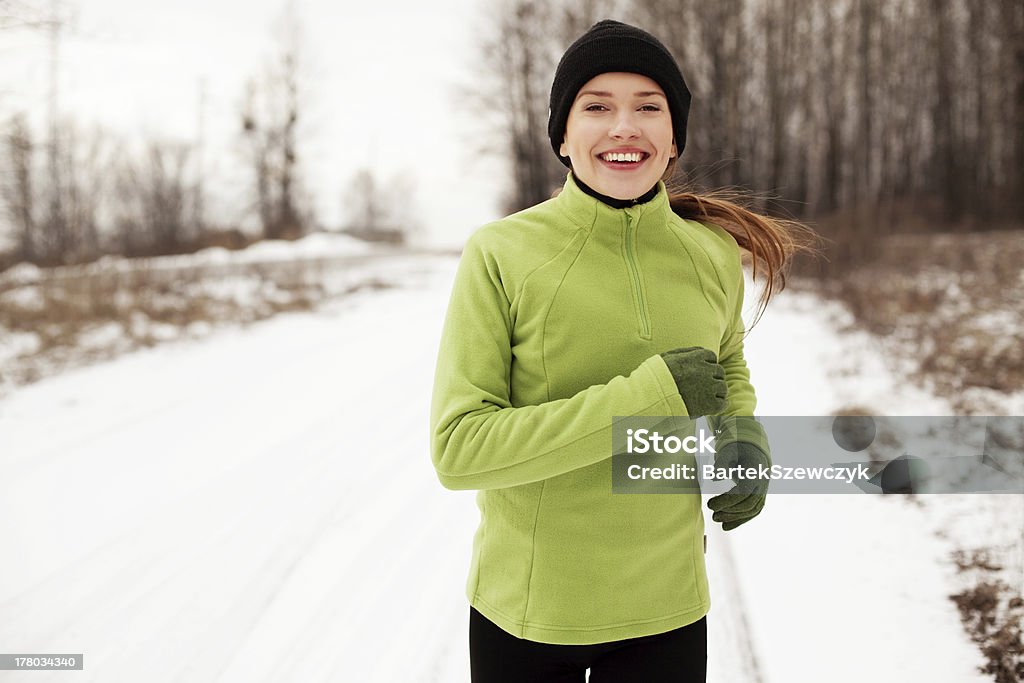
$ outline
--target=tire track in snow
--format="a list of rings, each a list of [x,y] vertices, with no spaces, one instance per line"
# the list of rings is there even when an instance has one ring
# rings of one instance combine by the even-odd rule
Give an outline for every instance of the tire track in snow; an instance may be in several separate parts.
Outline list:
[[[744,591],[737,572],[730,533],[721,530],[721,526],[708,517],[707,524],[709,557],[707,562],[711,595],[712,608],[708,615],[709,635],[709,673],[708,680],[712,683],[766,683],[758,658],[756,645],[747,617],[749,607],[744,598]]]

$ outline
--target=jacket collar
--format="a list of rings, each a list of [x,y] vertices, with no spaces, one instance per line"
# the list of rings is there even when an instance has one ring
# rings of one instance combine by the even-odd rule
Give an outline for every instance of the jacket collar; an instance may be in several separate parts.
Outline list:
[[[575,181],[570,170],[566,177],[566,181],[561,191],[554,199],[556,206],[575,223],[589,230],[595,227],[605,225],[616,228],[622,227],[624,217],[628,214],[637,222],[655,220],[666,220],[670,209],[666,189],[663,181],[658,181],[658,193],[649,201],[622,209],[614,208],[584,192]]]

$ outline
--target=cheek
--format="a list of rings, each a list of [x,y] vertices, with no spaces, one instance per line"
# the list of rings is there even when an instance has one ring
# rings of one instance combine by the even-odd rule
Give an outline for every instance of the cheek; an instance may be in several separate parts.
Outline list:
[[[566,149],[571,155],[581,159],[589,155],[589,150],[592,146],[587,138],[577,131],[573,136],[567,136]]]
[[[565,138],[570,148],[579,149],[584,149],[592,146],[598,142],[607,130],[607,127],[602,125],[600,121],[591,119],[581,118],[573,121],[571,116],[567,124]]]
[[[658,147],[665,152],[666,155],[672,153],[673,132],[670,126],[666,128],[659,126],[657,130],[652,131],[652,139],[657,141]]]

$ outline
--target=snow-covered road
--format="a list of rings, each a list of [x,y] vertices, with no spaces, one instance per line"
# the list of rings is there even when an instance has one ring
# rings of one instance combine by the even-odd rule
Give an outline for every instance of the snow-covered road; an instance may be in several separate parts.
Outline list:
[[[283,315],[247,329],[219,332],[204,341],[173,343],[39,382],[0,400],[0,653],[85,653],[83,672],[0,672],[0,681],[163,682],[468,681],[467,607],[463,593],[477,511],[472,492],[447,492],[436,482],[427,451],[429,395],[436,349],[455,262],[437,259],[435,268],[408,277],[403,288],[357,293],[316,313]],[[725,535],[708,519],[712,602],[709,680],[715,683],[985,681],[974,670],[982,660],[961,629],[945,583],[944,549],[928,529],[927,511],[879,496],[773,496],[760,519]],[[837,382],[829,373],[852,363],[850,349],[867,342],[843,340],[831,330],[815,298],[784,294],[748,338],[748,356],[764,414],[826,414],[853,401],[883,412],[942,410],[942,403],[889,384],[878,367],[861,367],[863,382]],[[861,348],[859,364],[874,362]]]

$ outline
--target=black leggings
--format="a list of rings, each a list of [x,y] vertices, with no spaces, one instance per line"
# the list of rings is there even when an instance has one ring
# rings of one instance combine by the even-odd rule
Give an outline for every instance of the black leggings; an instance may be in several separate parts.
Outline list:
[[[660,634],[589,645],[553,645],[521,639],[509,634],[471,607],[469,634],[472,683],[585,683],[586,669],[590,669],[590,683],[705,683],[707,654],[706,617],[686,626]]]

